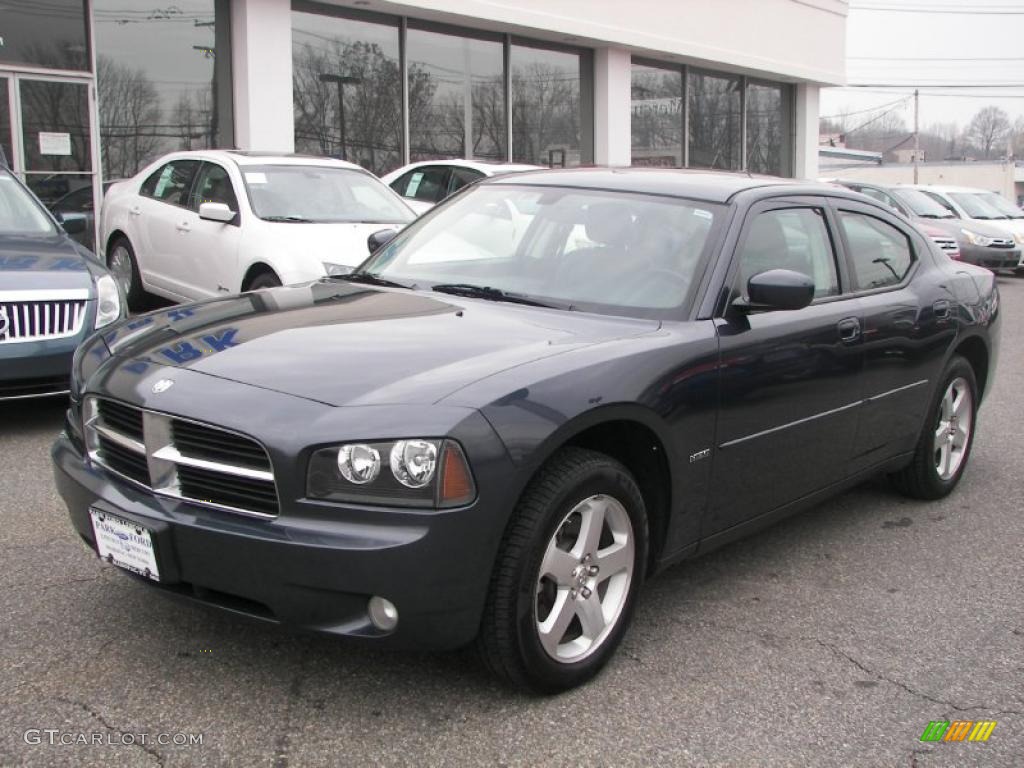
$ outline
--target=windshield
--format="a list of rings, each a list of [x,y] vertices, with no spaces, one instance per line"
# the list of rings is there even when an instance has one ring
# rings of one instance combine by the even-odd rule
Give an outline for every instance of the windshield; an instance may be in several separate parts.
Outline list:
[[[978,219],[1005,219],[1007,216],[985,201],[980,195],[972,193],[949,193],[949,197],[963,209],[969,218]]]
[[[39,235],[52,235],[57,233],[55,225],[43,209],[9,172],[0,169],[0,234]]]
[[[1019,219],[1024,218],[1024,210],[1014,205],[1001,195],[993,192],[983,192],[976,195],[1008,218]]]
[[[337,223],[404,224],[414,219],[414,214],[379,180],[362,171],[337,167],[306,165],[243,166],[242,173],[247,191],[254,213],[262,219],[274,221]]]
[[[921,191],[912,189],[892,189],[892,193],[916,215],[925,218],[956,218],[953,214],[933,199]]]
[[[505,184],[478,185],[417,222],[370,258],[357,273],[411,286],[486,297],[535,302],[579,310],[650,317],[678,309],[690,299],[726,211],[718,204],[629,193]]]

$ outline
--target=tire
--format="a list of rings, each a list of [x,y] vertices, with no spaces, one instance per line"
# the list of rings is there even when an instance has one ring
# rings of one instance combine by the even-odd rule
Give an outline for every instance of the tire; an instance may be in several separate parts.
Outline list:
[[[635,480],[623,465],[602,453],[578,448],[565,448],[549,461],[527,487],[505,532],[493,573],[476,648],[487,668],[513,686],[541,693],[555,693],[580,685],[595,676],[612,655],[627,630],[646,570],[648,546],[648,523],[643,499]],[[600,512],[601,529],[590,524]],[[598,532],[588,539],[585,531]]]
[[[249,291],[270,288],[279,287],[283,284],[276,274],[270,271],[266,271],[258,274],[253,278],[249,282],[244,290]]]
[[[947,365],[929,409],[927,418],[910,464],[902,470],[889,476],[895,487],[904,494],[915,499],[934,500],[946,496],[957,486],[968,464],[977,423],[978,389],[973,367],[963,357],[954,356]]]
[[[119,237],[111,241],[107,255],[107,266],[113,274],[121,289],[129,309],[133,311],[139,311],[145,309],[145,293],[142,286],[135,254],[130,241],[124,237]]]

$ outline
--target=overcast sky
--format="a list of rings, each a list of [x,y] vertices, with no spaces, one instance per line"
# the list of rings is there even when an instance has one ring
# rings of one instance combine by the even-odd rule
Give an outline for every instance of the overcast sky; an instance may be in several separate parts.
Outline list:
[[[933,123],[954,121],[965,127],[974,113],[987,104],[996,104],[1014,118],[1024,114],[1024,0],[850,0],[847,34],[847,82],[851,84],[915,84],[921,87],[920,121],[922,129]],[[823,88],[820,115],[826,116],[885,105],[913,92],[913,88]],[[1002,83],[1022,86],[1013,88],[923,88],[927,85],[993,85]],[[906,102],[904,114],[908,127],[913,126],[912,100]]]

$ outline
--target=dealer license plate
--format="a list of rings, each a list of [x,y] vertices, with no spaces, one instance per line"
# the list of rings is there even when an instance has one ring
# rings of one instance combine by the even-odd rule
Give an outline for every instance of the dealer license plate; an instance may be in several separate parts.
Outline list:
[[[149,530],[136,524],[106,512],[96,509],[89,509],[99,556],[104,560],[120,567],[156,581],[160,581],[152,538]]]

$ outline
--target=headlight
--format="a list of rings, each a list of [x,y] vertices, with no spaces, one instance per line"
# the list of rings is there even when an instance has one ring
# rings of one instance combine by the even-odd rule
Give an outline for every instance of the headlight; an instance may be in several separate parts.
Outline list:
[[[103,275],[96,280],[97,296],[97,311],[95,325],[97,329],[106,326],[118,319],[121,314],[121,298],[117,283],[111,275]]]
[[[336,263],[322,262],[322,265],[325,271],[326,276],[337,276],[349,274],[353,269],[353,267]]]
[[[434,443],[423,440],[403,440],[395,443],[390,454],[390,467],[396,479],[407,487],[415,489],[424,487],[433,479],[437,462],[437,447]]]
[[[338,452],[337,462],[339,471],[344,479],[353,484],[362,485],[371,482],[378,477],[381,466],[380,455],[378,451],[371,446],[363,444],[343,445]]]
[[[978,234],[966,229],[962,229],[961,231],[967,238],[970,243],[979,246],[989,246],[993,243],[993,238]]]
[[[309,463],[307,481],[307,496],[317,500],[398,506],[446,508],[468,504],[476,497],[476,491],[471,472],[461,447],[453,440],[416,438],[393,441],[379,441],[344,444],[314,451]],[[382,457],[387,457],[386,467],[382,467]]]

